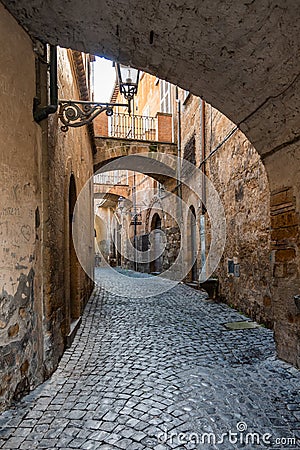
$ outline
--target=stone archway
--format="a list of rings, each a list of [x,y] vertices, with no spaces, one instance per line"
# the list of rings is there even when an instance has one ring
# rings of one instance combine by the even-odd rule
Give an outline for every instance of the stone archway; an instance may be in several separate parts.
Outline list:
[[[108,1],[102,9],[97,0],[86,2],[79,0],[53,0],[50,4],[41,0],[21,0],[17,2],[2,0],[21,25],[34,36],[45,42],[96,54],[133,65],[191,91],[213,105],[238,125],[261,154],[269,154],[300,140],[299,110],[300,92],[300,54],[300,3],[292,0],[249,2],[232,2],[228,0],[205,0],[201,3],[190,0],[167,2],[149,2],[143,3],[131,0],[125,4],[122,0]]]
[[[251,2],[232,2],[228,0],[205,0],[200,4],[191,0],[167,2],[138,2],[131,0],[125,4],[120,0],[106,2],[105,7],[99,11],[99,2],[93,0],[89,2],[53,0],[50,4],[41,0],[21,0],[17,2],[2,0],[18,21],[33,36],[45,42],[109,57],[118,61],[131,64],[180,86],[203,98],[231,119],[244,133],[262,157],[269,177],[271,196],[272,238],[271,260],[273,275],[273,291],[275,318],[275,333],[280,356],[300,366],[299,340],[298,336],[300,327],[299,309],[293,297],[300,292],[299,214],[300,210],[300,123],[299,119],[300,101],[300,3],[293,0],[286,0]]]

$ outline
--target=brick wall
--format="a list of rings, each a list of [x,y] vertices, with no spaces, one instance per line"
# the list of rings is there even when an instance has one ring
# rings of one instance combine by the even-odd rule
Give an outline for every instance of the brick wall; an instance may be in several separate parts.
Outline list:
[[[101,113],[95,118],[93,122],[94,126],[94,130],[95,136],[100,136],[104,137],[108,136],[108,117],[104,111],[103,113]]]
[[[158,112],[156,115],[157,119],[157,141],[162,142],[173,142],[172,135],[172,115],[170,114]]]

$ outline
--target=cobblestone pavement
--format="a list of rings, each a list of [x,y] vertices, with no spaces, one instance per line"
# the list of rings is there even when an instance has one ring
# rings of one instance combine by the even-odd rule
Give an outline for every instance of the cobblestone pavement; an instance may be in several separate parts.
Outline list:
[[[244,320],[243,316],[224,305],[208,301],[203,293],[181,284],[161,296],[139,299],[119,297],[97,287],[87,306],[81,327],[71,348],[66,351],[55,374],[12,409],[0,415],[0,447],[7,449],[149,449],[160,450],[172,448],[185,449],[252,449],[260,448],[299,449],[300,413],[299,372],[287,364],[275,358],[271,331],[264,328],[230,331],[224,327],[224,322]],[[107,276],[104,269],[100,276]],[[291,442],[295,436],[297,443]]]

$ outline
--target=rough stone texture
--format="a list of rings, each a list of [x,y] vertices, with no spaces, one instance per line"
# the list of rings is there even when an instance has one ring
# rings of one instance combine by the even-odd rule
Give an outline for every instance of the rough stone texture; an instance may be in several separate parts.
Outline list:
[[[46,321],[44,333],[45,370],[48,374],[55,368],[64,349],[65,341],[65,336],[69,333],[71,321],[80,316],[91,291],[91,283],[86,274],[76,261],[72,263],[70,254],[69,241],[69,221],[75,221],[69,215],[69,192],[71,175],[74,176],[77,197],[82,190],[82,195],[86,196],[91,193],[82,189],[93,174],[92,165],[92,150],[87,128],[71,129],[66,133],[61,132],[59,128],[61,125],[56,114],[49,119],[48,158],[46,168],[49,186],[48,195],[45,201],[48,207],[47,234],[48,238],[44,245],[49,253],[49,259],[48,263],[52,269],[47,275],[47,284],[45,288],[45,311]],[[74,55],[70,50],[59,49],[58,59],[59,89],[60,98],[77,98],[79,82],[74,75],[75,69]],[[80,212],[85,219],[84,243],[90,249],[90,266],[94,262],[93,247],[92,206],[91,200],[87,196],[84,209]],[[70,276],[70,268],[71,264],[76,264],[72,268],[73,273],[77,272],[72,280]],[[70,285],[75,283],[74,290]],[[84,268],[89,266],[85,263]],[[73,222],[75,227],[77,222]]]
[[[150,261],[145,264],[138,264],[137,267],[141,272],[163,272],[170,268],[174,263],[178,255],[181,242],[180,230],[178,228],[178,223],[175,222],[176,216],[176,205],[174,197],[168,197],[168,191],[172,192],[173,185],[172,180],[167,180],[164,186],[164,190],[153,178],[146,175],[138,175],[136,193],[136,200],[138,205],[142,205],[140,220],[141,224],[137,228],[138,237],[137,248],[141,251],[150,250]],[[160,225],[160,229],[163,234],[161,241],[163,248],[161,254],[158,258],[155,257],[156,247],[154,243],[155,237],[155,230],[157,225],[155,222],[155,216],[159,216]],[[131,239],[133,239],[133,226],[130,232]],[[129,268],[134,269],[134,265],[130,264]],[[155,263],[156,258],[160,261]]]
[[[273,302],[271,290],[272,278],[270,263],[270,204],[269,185],[265,169],[256,150],[241,132],[238,131],[225,142],[217,153],[209,159],[206,165],[207,174],[213,183],[221,198],[225,209],[226,219],[226,244],[223,256],[216,272],[220,280],[220,296],[225,300],[258,321],[272,327],[273,323]],[[217,111],[207,105],[206,110],[206,156],[210,153],[228,134],[234,127],[232,123]],[[228,267],[228,260],[231,260],[238,269],[239,274],[229,274]]]
[[[266,0],[255,2],[234,2],[219,0],[206,0],[200,4],[194,0],[175,0],[171,2],[151,2],[143,3],[133,0],[125,3],[120,0],[109,1],[102,5],[97,1],[64,1],[54,0],[50,5],[40,0],[4,1],[2,1],[14,13],[22,25],[33,34],[44,40],[66,47],[106,56],[124,63],[129,63],[191,91],[204,98],[233,121],[241,125],[242,130],[261,154],[280,146],[299,141],[299,99],[300,65],[299,50],[300,4],[292,0],[279,0],[271,3]]]
[[[115,238],[113,226],[113,216],[114,212],[113,204],[115,207],[117,200],[111,205],[98,207],[99,200],[97,198],[95,201],[95,246],[96,262],[96,266],[102,265],[106,262],[112,265],[116,265],[116,255],[114,251],[114,247],[113,243]],[[109,203],[111,203],[109,199]],[[101,205],[101,199],[100,202]]]
[[[222,258],[214,275],[219,278],[220,294],[222,299],[257,320],[272,327],[273,321],[273,306],[271,298],[270,239],[269,196],[269,187],[265,169],[257,152],[247,139],[240,131],[236,131],[201,168],[212,182],[220,197],[225,210],[226,220],[226,244]],[[199,167],[203,158],[208,156],[228,135],[236,127],[225,116],[207,104],[203,105],[201,99],[180,92],[179,97],[182,101],[182,156]],[[183,198],[195,209],[197,223],[200,223],[201,209],[201,202],[189,193],[187,189],[183,187]],[[230,275],[228,271],[228,260],[232,261],[239,270],[239,276]],[[210,235],[209,218],[206,213],[206,254],[210,244]],[[197,268],[199,273],[202,265],[200,235],[197,239],[198,255]],[[185,229],[189,234],[189,226],[187,222]],[[197,192],[201,197],[203,193]]]
[[[57,118],[50,124],[51,142],[47,140],[48,131],[46,120],[38,125],[33,119],[33,99],[37,96],[36,73],[36,46],[8,12],[0,5],[0,28],[1,40],[7,44],[1,47],[0,58],[2,68],[0,80],[1,92],[1,165],[2,177],[1,184],[0,233],[2,245],[0,257],[1,274],[0,279],[0,337],[1,341],[0,354],[0,411],[14,399],[18,399],[39,383],[55,368],[64,348],[65,338],[69,326],[68,311],[68,298],[66,273],[70,272],[67,257],[69,215],[68,210],[70,172],[74,171],[76,179],[80,178],[78,192],[88,177],[92,175],[92,157],[91,146],[86,130],[68,137],[58,130]],[[60,79],[60,93],[68,94],[65,86],[74,81],[70,66],[68,71],[67,51],[60,50],[59,70],[66,69]],[[78,281],[78,291],[85,301],[92,287],[84,274]],[[85,242],[91,246],[91,258],[93,239],[88,200],[85,212],[89,229],[85,233]],[[46,89],[41,89],[44,98]]]
[[[95,225],[97,233],[97,243],[101,254],[99,264],[102,257],[112,265],[119,265],[131,269],[138,268],[139,272],[155,272],[153,261],[135,264],[133,250],[134,234],[133,217],[134,177],[132,172],[128,171],[126,184],[111,185],[107,184],[96,184],[94,187],[96,207],[100,199],[100,207],[95,209],[97,215]],[[150,242],[150,235],[153,230],[153,218],[156,212],[161,219],[161,230],[165,235],[165,248],[161,256],[161,270],[166,270],[173,264],[177,257],[180,245],[180,233],[178,227],[174,221],[174,213],[176,216],[176,205],[170,200],[156,180],[141,173],[135,174],[137,212],[138,212],[136,232],[136,248],[142,252],[148,250],[152,251],[151,260],[154,258],[153,247]],[[121,212],[118,208],[118,196],[122,196],[126,204]],[[166,188],[172,189],[173,185],[171,181]],[[117,245],[119,249],[113,248]]]
[[[201,151],[205,145],[205,157],[218,146],[222,144],[219,150],[206,164],[206,171],[221,196],[226,211],[227,227],[227,241],[224,255],[216,272],[220,282],[220,293],[222,298],[272,328],[275,314],[275,332],[279,354],[285,359],[291,361],[298,366],[299,343],[298,332],[300,324],[299,313],[293,299],[294,295],[299,293],[298,219],[299,215],[299,173],[296,165],[298,148],[296,143],[285,159],[283,171],[281,158],[286,149],[278,150],[275,154],[270,153],[261,161],[256,150],[241,132],[236,130],[226,143],[221,143],[236,126],[227,118],[209,105],[205,105],[205,131],[203,137],[201,121],[202,100],[179,89],[179,98],[181,102],[181,155],[199,167],[202,159]],[[157,95],[152,99],[153,85],[158,86],[159,82],[147,74],[147,83],[139,93],[137,103],[145,108],[146,102],[148,96],[151,107],[159,108],[159,99]],[[199,200],[187,189],[183,188],[183,200],[195,209],[198,224],[202,212]],[[189,223],[184,221],[184,231],[185,264],[191,260]],[[104,158],[111,159],[119,145],[112,140],[109,144],[113,147],[108,154],[102,153]],[[269,194],[268,175],[272,193],[272,223],[270,223]],[[201,257],[200,238],[198,242],[197,268],[198,274],[201,267]],[[126,154],[142,151],[134,146],[130,149],[118,152]],[[174,188],[166,177],[164,184],[167,190],[174,191]],[[163,203],[159,200],[161,211],[168,210],[167,201]],[[178,131],[177,120],[175,115],[173,133],[176,137]],[[165,251],[163,267],[167,267],[169,256]],[[236,269],[235,275],[229,273],[229,263]],[[207,250],[209,245],[209,222],[207,222]],[[272,253],[270,245],[270,226],[272,226]],[[152,202],[148,200],[149,209],[155,204],[155,197]],[[190,282],[193,277],[190,271],[186,279]],[[140,267],[144,271],[151,270],[147,267]],[[173,87],[170,95],[175,98]],[[126,266],[133,268],[133,263]],[[173,112],[177,108],[173,104]]]
[[[291,0],[279,1],[272,4],[266,1],[232,4],[224,1],[204,2],[200,6],[191,1],[159,4],[152,2],[145,4],[108,2],[99,15],[99,2],[44,2],[36,1],[5,2],[17,15],[21,23],[35,34],[51,42],[110,56],[124,62],[129,62],[200,94],[239,125],[264,159],[272,193],[276,196],[285,190],[293,192],[293,201],[288,214],[271,214],[275,233],[272,257],[274,266],[271,298],[275,306],[275,333],[279,346],[279,355],[299,365],[299,314],[293,298],[299,291],[299,244],[298,221],[300,201],[299,190],[299,4]],[[16,305],[23,324],[10,315],[10,324],[1,315],[0,324],[4,337],[15,342],[22,337],[25,329],[34,330],[25,340],[26,350],[35,357],[27,360],[34,365],[29,379],[39,379],[38,369],[35,376],[34,360],[40,358],[40,337],[34,339],[34,333],[41,329],[41,271],[35,261],[41,257],[40,234],[47,230],[39,225],[42,212],[44,219],[45,208],[40,197],[42,183],[37,169],[41,161],[41,131],[32,120],[32,99],[35,94],[34,77],[34,57],[29,39],[1,7],[1,31],[7,46],[2,47],[3,74],[1,79],[4,115],[1,122],[4,132],[4,195],[4,217],[17,216],[2,223],[2,237],[20,248],[20,256],[6,250],[2,259],[5,263],[4,277],[11,274],[1,307],[6,308],[8,303]],[[46,316],[55,321],[55,333],[61,323],[63,329],[58,333],[59,353],[62,345],[60,337],[68,327],[61,315],[62,305],[60,295],[51,293],[58,302],[52,309],[46,301]],[[20,370],[4,380],[3,387],[10,383],[17,395],[28,388],[26,378],[26,359],[18,362]],[[53,249],[55,224],[49,223],[51,246],[45,250]],[[14,348],[6,356],[12,373]],[[51,342],[51,329],[44,344],[48,350],[54,347]],[[46,265],[51,283],[55,285],[53,268]],[[241,187],[237,186],[235,201],[243,195]],[[37,348],[31,350],[28,343],[32,337]],[[26,316],[32,305],[37,309],[30,316]],[[270,307],[270,299],[267,294],[264,300],[266,306]],[[13,180],[22,190],[12,190]],[[58,252],[51,260],[61,262]],[[21,302],[20,290],[28,301]],[[45,282],[47,297],[50,284]],[[6,270],[13,260],[13,269]],[[57,199],[52,195],[52,206]],[[63,228],[59,225],[57,229],[60,234]],[[54,186],[62,186],[59,181]],[[43,177],[49,180],[44,172]]]
[[[163,271],[166,270],[173,265],[179,253],[180,246],[181,242],[181,235],[178,226],[174,226],[174,221],[169,219],[173,226],[167,226],[164,230],[166,238],[166,242],[165,251],[162,256],[163,256],[162,267]]]
[[[300,321],[299,309],[295,305],[294,296],[300,294],[300,281],[299,272],[300,262],[299,247],[300,243],[299,238],[300,185],[299,158],[299,146],[296,144],[289,149],[282,150],[264,160],[269,177],[271,196],[271,265],[273,278],[271,291],[274,305],[274,323],[275,338],[278,345],[278,353],[283,359],[287,360],[300,367],[300,350],[299,343]]]
[[[118,158],[138,154],[149,154],[149,157],[155,157],[155,153],[161,153],[175,155],[177,152],[175,144],[167,144],[156,142],[145,142],[128,139],[104,138],[97,137],[95,140],[96,142],[97,151],[94,157],[94,171],[96,172],[106,164],[111,161]],[[118,169],[116,165],[114,169]],[[130,170],[130,167],[126,168]]]
[[[141,298],[121,297],[97,287],[84,314],[82,326],[71,349],[66,351],[55,374],[14,408],[0,416],[0,447],[6,449],[94,449],[159,450],[175,448],[216,450],[221,448],[232,449],[274,448],[295,450],[299,448],[299,417],[300,411],[299,372],[287,364],[275,358],[272,332],[264,328],[228,331],[223,323],[248,319],[225,305],[209,302],[204,294],[183,285],[178,285],[170,291],[152,298]],[[104,270],[98,270],[99,281],[110,286],[122,283],[125,293],[127,280],[117,280],[118,272],[113,276]],[[246,444],[246,433],[258,433],[260,444],[251,440]],[[122,271],[123,275],[138,276],[142,285],[144,275]],[[224,444],[213,444],[213,434],[218,441],[225,432]],[[270,434],[269,445],[264,445],[262,439],[266,432]],[[233,437],[230,444],[228,434],[238,433],[238,444]],[[193,439],[191,433],[197,433],[199,444]]]

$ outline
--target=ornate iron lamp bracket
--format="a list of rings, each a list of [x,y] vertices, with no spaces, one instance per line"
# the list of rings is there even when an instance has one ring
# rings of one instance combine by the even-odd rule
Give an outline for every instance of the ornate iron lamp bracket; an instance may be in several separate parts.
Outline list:
[[[70,127],[79,127],[90,123],[101,113],[105,111],[107,116],[113,116],[113,106],[120,106],[128,108],[128,104],[118,104],[102,103],[83,101],[63,100],[59,100],[59,117],[63,125],[61,128],[62,131],[67,132]]]

